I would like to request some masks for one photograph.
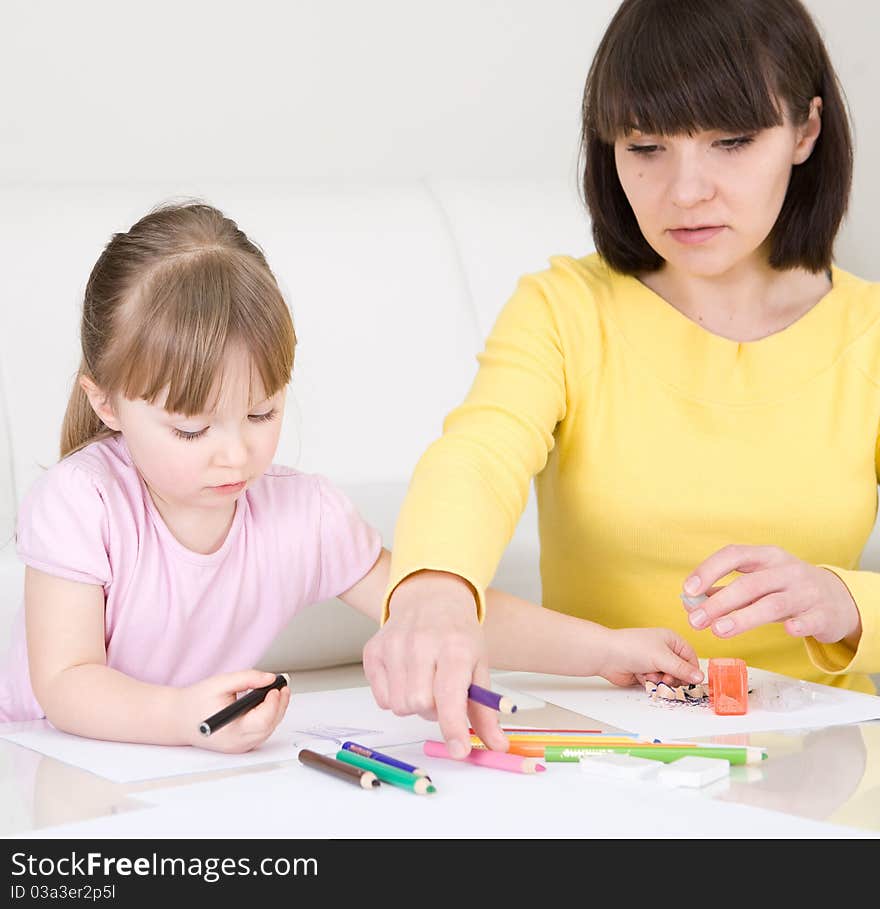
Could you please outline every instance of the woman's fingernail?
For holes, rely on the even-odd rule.
[[[714,628],[717,633],[721,634],[725,634],[732,630],[734,626],[732,621],[728,618],[722,618],[716,622]]]
[[[684,589],[687,594],[694,594],[699,589],[700,583],[700,577],[693,575],[685,581]]]
[[[697,628],[701,627],[705,622],[707,618],[706,612],[701,609],[697,609],[688,616],[691,626]]]
[[[468,754],[467,750],[462,742],[458,740],[451,740],[448,745],[448,749],[451,756],[456,759],[463,759]]]

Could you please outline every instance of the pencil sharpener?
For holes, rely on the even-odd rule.
[[[715,715],[745,715],[748,709],[748,686],[747,667],[745,661],[739,658],[710,658],[708,662],[708,681],[709,699]]]

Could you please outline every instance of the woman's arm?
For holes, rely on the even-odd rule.
[[[104,633],[104,596],[101,586],[59,578],[27,566],[25,577],[25,603],[29,669],[32,688],[49,721],[59,730],[96,739],[169,745],[199,745],[213,750],[246,751],[263,741],[281,718],[290,693],[272,692],[262,704],[208,739],[199,736],[198,723],[233,700],[237,692],[272,682],[274,674],[251,670],[214,677],[184,689],[143,683],[107,666]]]

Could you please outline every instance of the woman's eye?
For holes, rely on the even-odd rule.
[[[188,431],[172,428],[173,433],[179,438],[186,440],[194,440],[204,435],[207,431],[207,426],[206,428],[196,431]]]
[[[753,142],[753,137],[747,136],[743,136],[739,137],[720,140],[720,144],[723,149],[729,151],[735,151],[743,148]]]

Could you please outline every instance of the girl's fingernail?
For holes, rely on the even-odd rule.
[[[693,575],[685,581],[684,589],[687,594],[694,594],[699,589],[700,583],[700,577]]]
[[[790,629],[793,634],[800,634],[802,631],[802,625],[800,621],[796,620],[792,620],[790,623]]]
[[[733,629],[733,621],[727,618],[723,618],[716,622],[714,628],[720,634],[725,634]]]
[[[701,682],[703,678],[702,672],[693,672],[690,677],[692,683],[696,684]]]
[[[701,609],[697,609],[688,616],[689,621],[692,627],[699,628],[704,624],[707,618],[706,612]]]

